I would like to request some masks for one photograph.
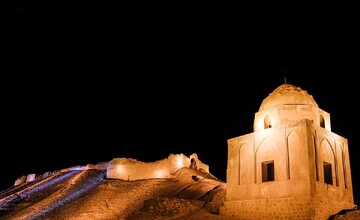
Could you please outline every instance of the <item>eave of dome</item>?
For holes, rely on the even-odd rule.
[[[260,111],[266,109],[274,107],[280,105],[311,105],[317,107],[319,107],[313,98],[313,96],[308,94],[307,91],[295,86],[291,84],[283,84],[278,87],[264,99],[259,109]]]

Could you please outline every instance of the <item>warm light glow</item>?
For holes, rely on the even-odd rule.
[[[178,155],[177,154],[176,161],[176,165],[178,169],[183,167],[184,165],[184,161],[183,157],[182,157]]]
[[[166,177],[166,171],[163,169],[158,169],[160,170],[156,170],[155,173],[155,178],[162,178]]]
[[[125,170],[123,166],[124,165],[118,165],[116,169],[117,171],[117,173],[123,173]]]
[[[141,180],[151,178],[168,178],[170,174],[174,174],[178,170],[185,167],[189,167],[190,163],[190,158],[196,159],[197,169],[202,169],[207,172],[209,172],[208,165],[204,164],[198,159],[197,154],[193,153],[190,157],[187,157],[183,154],[179,154],[175,155],[171,153],[168,158],[152,162],[147,163],[130,158],[116,158],[109,162],[107,170],[106,178],[113,178],[125,180]]]

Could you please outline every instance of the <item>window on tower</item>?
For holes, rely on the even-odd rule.
[[[332,184],[331,185],[333,184],[332,175],[332,168],[331,164],[324,161],[323,163],[324,175],[324,182],[328,184]]]
[[[262,182],[274,181],[275,180],[274,169],[274,161],[272,160],[270,161],[268,161],[262,162]]]
[[[321,114],[320,116],[320,127],[325,128],[325,120],[323,116]]]
[[[269,116],[267,115],[264,119],[264,127],[265,129],[273,127],[272,126],[272,122]]]

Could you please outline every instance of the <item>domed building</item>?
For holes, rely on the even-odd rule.
[[[228,140],[228,155],[226,201],[221,209],[220,214],[241,219],[326,219],[344,209],[352,209],[354,205],[351,174],[347,139],[331,132],[330,114],[319,108],[313,97],[304,90],[293,85],[284,83],[277,88],[264,99],[254,118],[253,133],[240,136]]]

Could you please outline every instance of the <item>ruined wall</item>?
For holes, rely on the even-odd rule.
[[[27,182],[33,182],[33,181],[45,178],[57,172],[67,172],[75,170],[86,170],[90,169],[105,170],[107,169],[109,162],[101,162],[94,165],[92,164],[88,164],[84,166],[79,166],[81,165],[65,168],[57,171],[51,172],[49,172],[49,171],[42,174],[29,174],[19,177],[15,180],[14,185],[15,186],[26,183]]]
[[[110,161],[107,171],[107,178],[112,178],[124,180],[137,180],[153,178],[166,178],[177,171],[179,169],[185,167],[190,167],[191,159],[194,158],[196,162],[196,169],[200,169],[206,172],[209,172],[209,166],[203,163],[198,159],[197,154],[193,154],[188,157],[182,154],[170,154],[168,158],[154,162],[147,162],[137,161],[136,159],[128,158],[116,158]]]

